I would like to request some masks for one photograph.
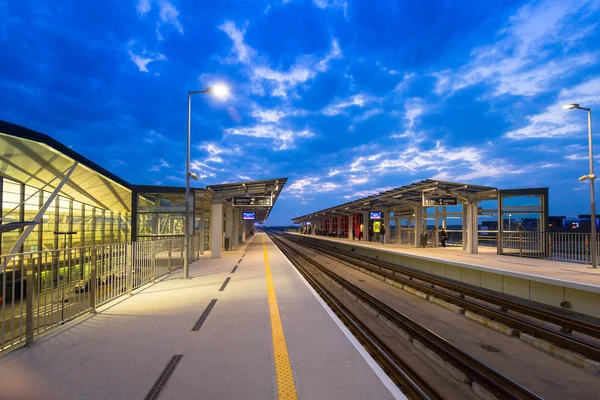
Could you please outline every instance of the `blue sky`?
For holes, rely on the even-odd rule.
[[[600,49],[600,1],[489,1],[431,0],[425,5],[416,1],[290,0],[264,0],[200,2],[190,0],[88,1],[0,1],[0,91],[0,118],[50,135],[134,184],[184,185],[187,90],[198,90],[219,81],[230,84],[233,96],[225,102],[206,96],[193,97],[192,142],[193,168],[201,178],[198,185],[286,176],[288,183],[267,223],[287,225],[292,217],[426,178],[433,178],[507,188],[550,187],[550,214],[573,215],[589,212],[589,187],[577,179],[587,172],[587,120],[584,111],[561,111],[562,103],[577,102],[596,111],[594,123],[600,133]]]

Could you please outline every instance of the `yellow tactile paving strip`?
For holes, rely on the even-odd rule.
[[[297,399],[297,394],[290,361],[281,320],[270,268],[267,249],[263,237],[262,241],[264,253],[264,257],[270,314],[271,325],[276,376],[278,391],[278,398],[281,400],[292,400]]]

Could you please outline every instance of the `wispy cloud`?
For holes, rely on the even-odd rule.
[[[306,193],[317,193],[330,192],[339,188],[340,186],[339,184],[331,182],[323,182],[320,178],[314,177],[305,177],[294,181],[286,187],[286,191],[294,195],[298,195]]]
[[[560,91],[557,101],[546,108],[543,112],[528,116],[526,126],[507,132],[504,136],[510,139],[519,140],[538,138],[561,138],[568,137],[574,134],[585,132],[587,125],[587,119],[582,115],[582,111],[578,110],[564,110],[560,107],[565,104],[578,103],[585,107],[592,107],[600,105],[600,78],[595,78],[576,86]]]
[[[322,110],[322,113],[329,116],[334,116],[344,112],[346,108],[357,106],[362,108],[365,104],[371,98],[367,95],[362,93],[361,94],[351,95],[348,99],[336,102],[328,106]]]
[[[322,58],[311,55],[298,56],[295,63],[286,70],[281,68],[273,69],[263,57],[257,57],[257,51],[244,42],[245,31],[238,28],[234,22],[228,20],[218,28],[228,35],[233,42],[233,52],[236,56],[235,60],[230,58],[225,60],[226,63],[237,62],[246,65],[255,91],[260,94],[267,90],[271,96],[287,98],[289,93],[299,85],[313,79],[318,73],[326,71],[329,67],[330,62],[343,56],[337,40],[333,39],[328,53]]]
[[[415,78],[416,74],[414,73],[410,73],[406,72],[403,76],[402,80],[395,86],[394,91],[398,93],[402,93],[413,79]],[[399,74],[399,72],[392,70],[389,73],[393,75]]]
[[[153,130],[151,131],[150,131],[146,137],[144,137],[143,141],[147,143],[154,143],[165,140],[164,136],[161,134]]]
[[[593,65],[598,58],[598,54],[573,47],[572,44],[590,34],[589,25],[580,23],[582,19],[590,16],[590,9],[597,6],[598,2],[594,0],[573,2],[544,0],[523,6],[511,17],[509,25],[498,32],[499,39],[494,45],[477,48],[473,51],[469,62],[455,70],[445,70],[433,74],[437,79],[435,90],[436,94],[450,94],[470,86],[484,84],[492,86],[494,90],[486,95],[490,96],[515,95],[528,97],[552,90],[552,82],[572,75],[583,68]]]
[[[134,47],[135,48],[139,47],[135,41],[130,41],[128,45],[128,53],[130,57],[131,61],[135,63],[138,68],[140,72],[149,72],[148,68],[148,64],[155,61],[162,61],[167,60],[167,57],[160,53],[149,52],[144,47],[139,51],[134,51]]]
[[[256,52],[249,46],[244,43],[245,30],[238,29],[236,25],[231,21],[227,21],[218,28],[227,34],[233,42],[234,45],[233,50],[236,56],[237,61],[245,64],[249,63]]]
[[[319,8],[323,9],[330,8],[335,8],[339,9],[343,11],[345,17],[347,17],[348,4],[347,1],[343,0],[313,0],[313,4]]]
[[[252,126],[226,129],[225,133],[229,135],[236,135],[267,139],[271,140],[275,146],[273,150],[287,150],[295,147],[296,140],[303,138],[309,138],[314,136],[314,133],[306,129],[300,130],[286,129],[274,124],[260,124]]]
[[[153,4],[158,5],[158,14],[156,17],[156,32],[158,40],[163,40],[164,38],[161,32],[161,28],[166,25],[169,25],[175,28],[180,34],[184,34],[183,28],[179,19],[179,11],[174,5],[174,4],[167,0],[139,0],[137,4],[137,11],[143,16],[144,16],[151,12]]]
[[[163,168],[169,168],[170,166],[168,162],[161,158],[159,164],[153,166],[148,170],[150,171],[157,172],[161,170]]]
[[[228,155],[241,153],[239,148],[227,148],[219,146],[217,143],[214,143],[205,143],[196,147],[199,149],[204,150],[208,153],[208,157],[204,158],[207,163],[223,163],[224,161],[221,155]]]
[[[296,109],[288,107],[272,108],[273,109],[262,108],[256,105],[254,105],[250,114],[255,118],[264,123],[277,123],[281,120],[288,117],[294,117],[307,115],[309,113],[305,110],[301,109]]]

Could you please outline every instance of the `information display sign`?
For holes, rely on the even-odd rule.
[[[445,197],[425,198],[424,196],[422,204],[424,206],[448,206],[457,205],[459,200],[455,197]]]
[[[415,213],[411,210],[406,210],[408,211],[398,211],[394,212],[394,216],[396,217],[401,216],[413,216],[414,214]]]
[[[254,220],[256,219],[255,212],[243,212],[242,215],[242,219],[245,220]]]
[[[244,206],[248,207],[257,206],[272,206],[272,196],[253,196],[249,197],[241,196],[233,196],[233,206]]]
[[[371,219],[378,220],[382,219],[382,212],[378,211],[373,211],[375,212],[370,212],[369,217]]]

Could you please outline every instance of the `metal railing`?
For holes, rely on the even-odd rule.
[[[502,235],[502,243],[501,254],[538,258],[544,258],[561,261],[565,261],[581,263],[591,263],[590,233],[543,232],[514,231],[508,232],[504,231]],[[599,252],[600,246],[595,251]]]
[[[94,313],[98,307],[168,274],[183,266],[183,236],[144,241],[25,253],[8,256],[0,256],[0,329],[0,353],[24,342],[30,345],[36,336],[87,313]],[[190,261],[199,259],[199,237],[191,237]]]

